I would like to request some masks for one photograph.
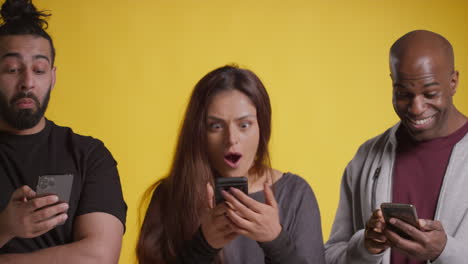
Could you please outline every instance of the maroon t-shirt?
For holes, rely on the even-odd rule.
[[[434,219],[436,209],[440,190],[453,147],[459,141],[468,133],[468,122],[455,132],[448,136],[420,142],[414,141],[410,136],[404,126],[400,126],[396,134],[398,144],[396,154],[396,158],[394,166],[393,185],[392,195],[394,203],[405,203],[415,205],[419,219]],[[427,262],[421,261],[411,260],[395,250],[391,250],[391,264],[423,264]]]

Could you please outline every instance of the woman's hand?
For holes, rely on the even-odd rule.
[[[207,187],[207,205],[206,209],[205,214],[202,218],[201,223],[201,229],[206,241],[208,242],[210,246],[217,249],[223,247],[231,241],[238,235],[235,231],[235,227],[228,217],[226,217],[227,209],[226,203],[221,203],[215,206],[214,207],[213,198],[214,194],[212,186],[208,182]]]
[[[258,242],[268,242],[273,240],[278,237],[282,229],[279,219],[279,213],[278,206],[273,193],[269,185],[264,183],[265,204],[259,202],[253,199],[241,191],[235,188],[230,188],[230,193],[223,191],[222,193],[228,205],[227,212],[227,216],[234,224],[234,231]]]

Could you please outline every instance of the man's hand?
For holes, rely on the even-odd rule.
[[[419,221],[421,231],[411,225],[404,222],[398,219],[391,218],[390,223],[404,232],[414,239],[413,241],[404,239],[395,233],[387,229],[384,232],[393,248],[405,255],[413,259],[422,260],[433,260],[437,259],[444,249],[447,241],[447,236],[440,221],[425,220],[421,219]]]
[[[41,197],[36,197],[36,193],[28,186],[23,186],[14,191],[8,204],[4,210],[0,214],[0,242],[0,247],[2,246],[14,237],[29,238],[33,238],[39,236],[55,227],[58,224],[66,220],[67,218],[66,212],[69,204],[63,203],[52,205],[58,202],[58,196],[52,195]]]
[[[241,191],[235,188],[230,188],[231,194],[223,190],[222,193],[229,206],[227,213],[228,218],[236,225],[236,232],[259,242],[268,242],[274,240],[280,233],[282,229],[279,219],[279,209],[273,193],[270,187],[266,182],[264,185],[265,203],[261,203],[253,199]]]
[[[222,248],[231,241],[238,235],[234,230],[236,230],[232,222],[226,217],[227,207],[225,202],[219,204],[215,207],[213,203],[213,198],[214,194],[212,186],[209,184],[207,184],[207,206],[205,214],[202,218],[201,222],[201,226],[202,232],[208,244],[214,248]]]
[[[377,254],[381,253],[388,248],[389,248],[389,244],[387,238],[384,234],[385,226],[385,221],[382,214],[381,210],[377,208],[373,213],[366,225],[364,237],[364,243],[365,247],[369,253],[373,254]]]

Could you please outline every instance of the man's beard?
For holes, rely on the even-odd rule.
[[[37,125],[44,115],[47,108],[50,97],[51,87],[49,87],[48,91],[41,105],[38,98],[34,94],[30,93],[21,92],[15,95],[9,102],[5,95],[0,90],[0,118],[2,119],[9,125],[15,129],[20,130],[24,130],[32,128]],[[14,110],[15,102],[24,98],[28,98],[32,99],[35,103],[36,109],[24,109]]]

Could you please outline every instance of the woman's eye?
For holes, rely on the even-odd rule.
[[[241,128],[244,129],[249,128],[251,126],[251,122],[242,122],[240,125]]]
[[[215,131],[220,130],[222,127],[223,126],[219,123],[212,123],[208,125],[210,130]]]

